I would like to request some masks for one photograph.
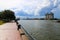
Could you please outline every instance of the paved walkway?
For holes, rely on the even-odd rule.
[[[21,38],[19,31],[17,29],[16,23],[5,23],[7,24],[0,25],[0,40],[22,40],[22,36]]]

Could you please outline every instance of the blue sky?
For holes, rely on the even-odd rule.
[[[40,18],[45,16],[46,13],[49,12],[47,13],[53,12],[54,13],[54,17],[59,18],[60,18],[60,0],[0,0],[0,11],[7,10],[8,9],[14,11],[16,16],[27,17],[40,17]]]

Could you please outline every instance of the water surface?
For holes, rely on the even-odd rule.
[[[60,40],[60,23],[54,22],[56,21],[48,20],[20,20],[20,22],[19,22],[28,33],[36,40]]]

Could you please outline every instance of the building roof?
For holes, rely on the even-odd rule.
[[[50,13],[46,13],[45,15],[54,15],[51,11]]]

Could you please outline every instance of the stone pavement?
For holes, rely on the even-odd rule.
[[[18,30],[17,29],[16,23],[14,22],[12,23],[6,23],[2,25],[0,25],[0,40],[22,40],[22,38]]]

